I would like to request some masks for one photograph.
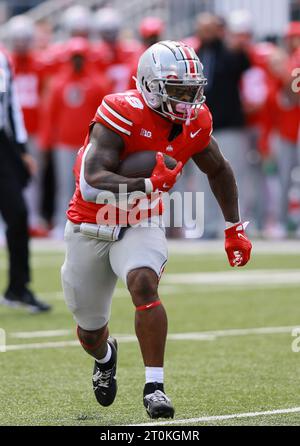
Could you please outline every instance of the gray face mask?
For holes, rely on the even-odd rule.
[[[172,41],[162,41],[147,49],[140,58],[137,73],[137,88],[141,93],[148,106],[158,113],[162,114],[165,118],[187,123],[197,118],[199,110],[205,101],[204,90],[207,81],[203,74],[203,67],[193,48],[190,47],[180,42]]]

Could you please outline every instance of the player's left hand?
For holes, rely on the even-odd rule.
[[[167,168],[165,164],[163,155],[161,152],[157,152],[156,157],[156,164],[151,175],[150,180],[152,184],[152,192],[157,190],[165,192],[169,191],[174,185],[180,176],[182,171],[183,165],[181,161],[178,162],[176,166],[173,170]]]
[[[244,223],[239,223],[225,230],[225,248],[228,258],[229,262],[232,267],[241,267],[246,265],[250,259],[252,245],[245,232],[245,230],[249,222]]]

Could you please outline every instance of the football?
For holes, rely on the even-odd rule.
[[[156,164],[156,151],[142,151],[131,154],[122,161],[121,162],[119,167],[118,174],[130,178],[149,178]],[[170,170],[174,169],[177,163],[175,159],[165,154],[164,155],[164,161],[166,165]]]

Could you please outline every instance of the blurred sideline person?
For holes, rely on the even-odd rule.
[[[53,28],[47,19],[41,19],[35,23],[35,42],[34,46],[35,52],[39,58],[45,52],[47,52],[50,46],[51,42],[53,38]]]
[[[125,38],[122,35],[123,21],[121,15],[117,10],[110,8],[102,8],[95,13],[94,18],[94,27],[97,40],[94,46],[94,54],[99,56],[96,65],[100,71],[104,71],[108,79],[112,81],[112,87],[111,92],[121,92],[127,89],[131,71],[132,63],[142,51],[142,46],[137,40]]]
[[[274,188],[273,174],[269,179],[268,161],[265,152],[261,151],[260,143],[263,124],[265,118],[266,106],[270,88],[270,76],[267,70],[267,59],[276,46],[270,43],[264,42],[254,43],[254,31],[253,18],[251,14],[248,10],[235,10],[228,16],[228,44],[230,48],[236,51],[244,51],[248,56],[252,66],[242,74],[240,86],[242,103],[246,122],[245,133],[247,144],[247,149],[245,155],[246,166],[245,170],[244,187],[245,192],[244,201],[244,210],[246,218],[251,220],[253,224],[251,229],[257,233],[262,232],[265,228],[266,223],[269,219],[271,204],[275,202],[275,198],[278,194],[278,189]],[[271,227],[274,235],[275,228]]]
[[[298,141],[300,126],[300,114],[299,93],[292,92],[292,70],[300,66],[300,57],[298,58],[297,54],[300,49],[300,22],[291,22],[286,29],[285,35],[286,51],[283,49],[278,49],[270,55],[268,67],[273,79],[272,88],[268,100],[268,118],[265,123],[265,133],[264,137],[267,150],[271,153],[276,162],[280,185],[278,197],[278,212],[277,216],[278,238],[284,238],[288,235],[289,215],[289,193],[292,182],[292,171],[300,162]],[[272,134],[278,135],[272,147],[271,138]]]
[[[47,102],[42,118],[40,133],[40,144],[44,150],[53,148],[54,171],[55,177],[55,198],[54,227],[51,234],[54,238],[62,239],[66,220],[65,212],[74,189],[74,182],[72,170],[78,150],[86,132],[86,128],[92,117],[95,109],[105,94],[109,92],[108,87],[109,83],[104,75],[100,75],[96,70],[92,70],[87,60],[89,48],[87,40],[81,37],[76,37],[68,41],[65,52],[68,56],[68,65],[64,66],[57,75],[53,77],[47,97]]]
[[[37,137],[39,126],[39,120],[44,69],[42,64],[38,59],[34,51],[34,24],[27,16],[17,16],[8,21],[8,37],[10,45],[12,61],[15,74],[15,83],[19,100],[23,113],[25,125],[28,135],[28,150],[37,163],[37,171],[25,191],[25,195],[29,214],[29,227],[31,236],[47,236],[47,231],[41,215],[41,203],[42,177],[44,166],[42,154],[38,146]]]
[[[231,164],[236,177],[240,192],[241,204],[243,213],[247,193],[244,183],[247,167],[247,138],[245,132],[245,119],[240,96],[239,86],[242,75],[250,66],[250,61],[246,51],[238,49],[230,49],[222,38],[224,34],[224,24],[219,17],[209,13],[202,13],[197,17],[196,26],[196,34],[200,42],[200,46],[197,53],[204,67],[204,75],[209,80],[205,88],[206,102],[211,111],[214,118],[214,135],[219,142],[225,157]],[[205,238],[214,238],[220,235],[222,216],[215,202],[207,181],[197,174],[193,181],[199,183],[196,187],[204,192],[205,206]]]
[[[259,42],[250,46],[249,51],[252,66],[243,76],[241,84],[241,94],[247,122],[247,133],[249,145],[247,159],[249,172],[247,182],[248,186],[247,209],[247,215],[252,215],[252,219],[255,225],[255,229],[265,237],[270,238],[281,238],[281,231],[277,224],[279,187],[277,171],[274,159],[274,149],[273,139],[267,142],[266,132],[265,128],[270,118],[270,96],[274,94],[274,89],[277,90],[278,81],[277,77],[270,68],[269,61],[273,54],[280,49],[273,44],[268,42]]]
[[[286,73],[283,77],[282,81],[283,85],[282,90],[282,95],[280,99],[281,113],[285,114],[283,119],[287,126],[281,126],[280,131],[280,153],[277,154],[278,165],[278,169],[282,193],[280,201],[280,223],[283,227],[283,230],[287,231],[289,223],[289,206],[290,198],[289,194],[292,182],[292,172],[295,167],[300,165],[300,148],[299,144],[300,126],[300,107],[299,92],[293,92],[291,86],[291,74],[294,69],[300,67],[300,21],[296,22],[290,22],[285,31],[284,35],[288,57],[286,68]],[[297,231],[299,235],[300,225]],[[283,152],[286,156],[281,156]]]
[[[66,9],[67,10],[63,13],[59,23],[60,27],[58,32],[59,40],[49,44],[45,51],[40,51],[39,54],[45,66],[48,79],[49,80],[69,63],[68,54],[68,43],[70,39],[78,37],[85,39],[88,43],[90,39],[92,30],[92,17],[89,8],[82,5],[76,5]],[[91,50],[87,48],[86,56],[88,59]]]
[[[81,37],[87,39],[89,39],[91,31],[91,27],[92,15],[90,9],[82,5],[76,5],[72,6],[65,11],[62,17],[62,24],[63,30],[68,38]]]
[[[142,44],[139,52],[136,52],[134,59],[132,63],[129,79],[128,89],[136,89],[136,82],[135,78],[137,71],[139,58],[144,51],[152,45],[156,43],[162,39],[165,28],[165,24],[163,20],[157,17],[148,16],[143,19],[140,23],[139,28],[139,33]]]
[[[26,185],[30,176],[36,172],[36,166],[34,160],[26,151],[27,136],[20,107],[18,101],[11,68],[9,61],[4,51],[0,51],[1,86],[0,97],[0,154],[1,158],[0,169],[0,212],[7,226],[6,231],[7,244],[9,255],[9,281],[1,303],[12,307],[24,305],[31,311],[36,313],[51,310],[49,305],[37,300],[34,294],[27,288],[30,280],[29,251],[29,243],[26,206],[23,196],[23,189]]]

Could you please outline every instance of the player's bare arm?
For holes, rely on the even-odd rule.
[[[231,266],[244,266],[250,258],[251,246],[239,216],[237,187],[232,169],[221,153],[213,137],[207,148],[207,136],[212,126],[212,117],[205,104],[204,88],[207,83],[200,60],[193,49],[180,42],[164,41],[153,45],[144,52],[139,61],[137,76],[138,89],[106,96],[98,108],[90,129],[88,141],[79,152],[74,171],[76,179],[76,190],[70,203],[66,230],[67,256],[61,272],[66,300],[78,325],[78,338],[85,351],[95,359],[93,374],[93,391],[100,406],[109,406],[114,402],[117,391],[116,373],[117,359],[117,341],[109,336],[108,325],[113,294],[118,278],[122,279],[131,295],[135,311],[135,328],[145,368],[145,383],[143,391],[143,404],[150,418],[169,418],[174,416],[174,407],[164,390],[164,357],[167,334],[167,316],[158,291],[159,280],[167,260],[167,242],[164,229],[154,221],[154,225],[132,225],[128,214],[122,222],[119,213],[113,225],[127,226],[118,240],[108,242],[99,223],[99,211],[106,211],[102,198],[110,200],[110,193],[121,193],[119,185],[127,186],[127,192],[143,191],[147,196],[156,191],[168,192],[174,185],[179,177],[184,163],[197,151],[194,160],[200,169],[205,172],[226,220],[225,247]],[[176,124],[185,130],[186,138],[177,138],[165,130],[169,124],[169,130]],[[87,222],[95,230],[91,236],[78,232]],[[169,151],[171,138],[174,158],[164,153]],[[145,223],[152,223],[147,212]]]
[[[210,143],[203,151],[198,153],[193,156],[194,161],[201,171],[207,175],[211,189],[215,196],[219,204],[225,219],[225,221],[234,223],[240,221],[238,203],[238,191],[236,181],[231,167],[228,161],[225,159],[220,150],[216,139],[212,136]]]
[[[95,123],[91,131],[90,138],[90,143],[91,145],[85,158],[84,175],[87,184],[96,189],[103,190],[108,190],[114,193],[119,193],[119,184],[127,184],[127,192],[140,191],[145,192],[145,182],[143,178],[128,178],[121,176],[116,173],[119,167],[120,161],[120,156],[124,147],[124,143],[121,137],[116,133],[98,123]]]
[[[180,161],[173,170],[168,169],[164,162],[163,154],[157,152],[156,165],[150,178],[129,178],[118,174],[117,172],[120,166],[120,158],[124,145],[122,138],[117,134],[99,123],[95,123],[93,127],[90,136],[90,146],[86,154],[84,161],[84,168],[81,177],[81,191],[86,201],[96,201],[99,192],[106,190],[115,193],[119,193],[119,185],[126,185],[128,193],[137,191],[144,192],[148,194],[156,190],[168,191],[174,185],[181,172],[182,166]]]
[[[238,266],[239,267],[246,265],[250,258],[252,245],[246,235],[245,230],[247,224],[243,224],[240,220],[238,200],[238,189],[233,171],[229,163],[222,154],[214,137],[212,137],[210,143],[203,151],[196,154],[193,158],[198,167],[207,175],[211,188],[218,202],[224,216],[226,222],[225,239],[225,248],[229,262],[232,267]]]

